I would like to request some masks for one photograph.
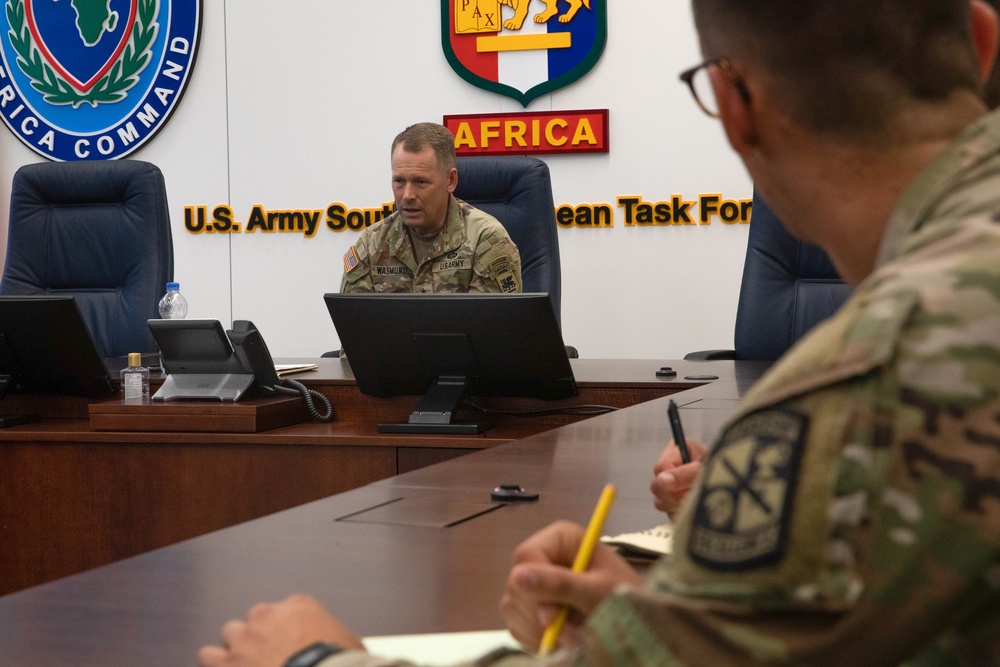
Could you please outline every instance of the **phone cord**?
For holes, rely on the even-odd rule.
[[[299,382],[290,378],[286,378],[281,382],[285,387],[289,387],[298,391],[304,399],[308,410],[314,419],[320,422],[329,422],[333,420],[333,410],[332,405],[327,397],[323,394],[315,390],[309,389]],[[314,397],[325,405],[325,414],[321,414],[316,407],[314,403]]]

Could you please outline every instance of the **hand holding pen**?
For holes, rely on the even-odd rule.
[[[683,499],[700,474],[702,466],[700,461],[707,451],[707,447],[686,437],[681,424],[679,412],[673,400],[668,403],[667,417],[672,429],[674,444],[666,447],[655,465],[650,490],[654,497],[654,504],[658,510],[663,511],[672,517],[679,507]]]
[[[668,417],[670,424],[674,441],[680,453],[682,463],[687,464],[691,462],[691,457],[681,423],[678,408],[675,402],[671,399],[668,405]]]

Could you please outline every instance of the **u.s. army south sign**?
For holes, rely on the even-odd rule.
[[[114,159],[133,153],[161,129],[178,103],[193,69],[200,35],[201,0],[4,0],[3,29],[0,39],[0,116],[9,129],[27,146],[48,159],[68,161]]]

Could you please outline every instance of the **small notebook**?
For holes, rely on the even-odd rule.
[[[451,664],[464,661],[472,661],[499,647],[519,648],[519,644],[506,629],[493,631],[465,632],[367,637],[363,638],[363,643],[371,654],[387,658],[402,659],[423,664]]]
[[[639,532],[625,533],[618,535],[600,537],[603,543],[616,547],[626,559],[653,560],[663,555],[671,553],[672,547],[673,524],[664,524]]]
[[[284,377],[288,375],[318,369],[318,364],[276,364],[275,367],[276,372],[279,377]]]

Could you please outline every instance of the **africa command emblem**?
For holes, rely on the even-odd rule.
[[[181,95],[193,66],[200,30],[200,0],[5,0],[4,9],[7,30],[0,42],[3,69],[0,73],[0,114],[7,125],[26,145],[47,158],[59,160],[109,159],[125,156],[138,148],[164,124]]]
[[[526,106],[535,98],[573,83],[590,71],[602,54],[607,39],[606,0],[442,0],[442,43],[445,54],[453,69],[464,79],[475,86],[513,98]]]

